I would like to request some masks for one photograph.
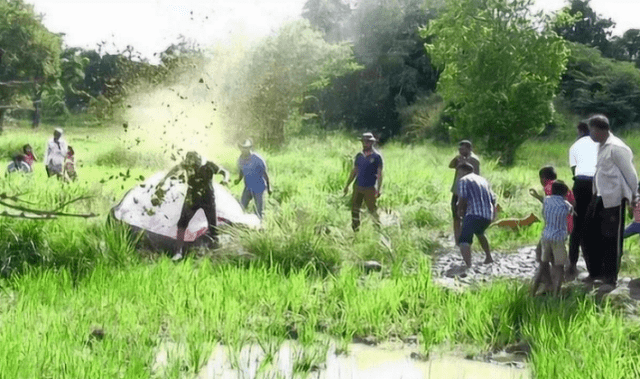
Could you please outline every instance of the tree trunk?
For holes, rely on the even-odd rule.
[[[6,110],[7,109],[4,109],[0,108],[0,133],[1,135],[3,131],[4,121],[4,117]]]

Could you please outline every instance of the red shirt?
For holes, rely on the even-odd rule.
[[[544,191],[546,196],[548,196],[552,195],[552,185],[554,181],[555,180],[545,180]],[[571,212],[567,217],[567,231],[570,235],[573,229],[573,218]],[[575,205],[575,199],[572,191],[570,190],[569,190],[566,197],[566,200],[573,205],[574,203]]]
[[[33,164],[35,160],[35,158],[32,152],[25,154],[25,158],[24,160],[29,166],[33,167]]]

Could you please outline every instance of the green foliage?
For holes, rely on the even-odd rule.
[[[356,61],[364,66],[362,70],[334,79],[325,90],[314,93],[314,97],[304,105],[311,111],[319,115],[321,125],[327,129],[340,124],[347,128],[373,131],[384,138],[400,134],[403,123],[399,113],[422,97],[429,96],[435,89],[438,73],[423,49],[423,42],[418,33],[418,28],[435,18],[438,1],[406,0],[383,1],[367,0],[358,3],[345,22],[333,26],[345,40],[352,41]]]
[[[165,160],[160,152],[145,152],[133,151],[122,146],[115,146],[109,150],[98,153],[95,159],[95,164],[99,166],[116,167],[126,167],[128,168],[138,166],[148,168],[161,168],[166,163]]]
[[[442,121],[444,110],[444,103],[441,96],[435,95],[420,98],[414,103],[400,110],[400,120],[403,125],[401,135],[403,140],[412,142],[430,138],[443,139],[449,136],[442,132]]]
[[[276,145],[284,143],[286,139],[285,130],[285,123],[291,113],[299,111],[304,95],[310,91],[324,88],[333,77],[340,76],[358,69],[360,67],[354,62],[351,50],[346,44],[330,44],[324,41],[321,33],[312,29],[307,20],[289,23],[282,27],[275,36],[266,38],[255,50],[250,57],[243,89],[249,95],[245,103],[236,105],[244,108],[248,115],[244,128],[245,135],[252,135],[269,144]]]
[[[578,43],[599,49],[604,54],[608,54],[611,50],[611,43],[610,39],[615,22],[610,19],[606,19],[596,13],[590,6],[590,0],[570,0],[568,5],[562,10],[574,18],[574,22],[555,25],[553,29],[556,33],[568,41]]]
[[[577,114],[585,116],[596,113],[601,113],[609,116],[612,128],[618,128],[624,125],[640,121],[640,72],[633,64],[626,62],[619,62],[603,57],[598,50],[579,44],[570,44],[571,51],[563,81],[561,85],[562,94],[569,109]]]
[[[342,40],[341,35],[341,27],[343,22],[347,19],[351,12],[350,6],[342,0],[309,0],[305,3],[302,14],[305,19],[309,20],[310,24],[324,33],[325,37],[328,41],[334,42]]]
[[[33,95],[38,91],[36,87],[53,82],[60,72],[61,37],[48,31],[41,22],[41,17],[36,15],[32,5],[26,4],[21,0],[9,0],[0,2],[0,46],[2,50],[0,65],[0,89],[0,106],[5,107],[13,105],[17,97]],[[7,108],[0,108],[0,131],[2,124],[2,118]]]
[[[456,0],[449,3],[446,11],[423,31],[423,38],[435,38],[432,44],[427,45],[427,50],[443,69],[437,88],[445,101],[455,106],[454,123],[451,133],[456,138],[473,138],[488,152],[501,156],[502,163],[508,165],[513,163],[516,149],[528,138],[541,132],[545,124],[551,120],[553,113],[552,100],[561,75],[564,70],[568,52],[562,39],[552,32],[539,31],[528,16],[531,0]]]

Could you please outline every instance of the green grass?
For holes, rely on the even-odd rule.
[[[98,212],[100,218],[35,221],[0,218],[0,260],[3,277],[0,281],[0,365],[4,376],[13,378],[52,377],[187,377],[198,372],[218,342],[236,352],[248,343],[257,343],[271,352],[294,334],[306,349],[295,366],[301,373],[317,364],[330,337],[344,347],[355,337],[372,337],[380,341],[417,335],[424,351],[470,346],[479,353],[524,340],[532,345],[531,364],[537,378],[580,378],[607,372],[607,377],[638,378],[640,357],[638,326],[624,303],[596,301],[591,295],[570,288],[562,299],[529,297],[524,283],[498,282],[457,293],[433,285],[429,268],[433,252],[451,233],[449,202],[453,171],[446,167],[456,148],[429,144],[410,146],[392,142],[381,149],[385,160],[383,194],[379,202],[383,216],[397,221],[381,229],[389,243],[383,243],[364,211],[362,231],[355,236],[351,230],[348,200],[341,192],[359,143],[336,132],[294,140],[282,151],[261,152],[269,166],[275,193],[267,199],[264,231],[228,230],[236,239],[218,252],[204,252],[201,258],[174,264],[161,255],[140,254],[124,229],[105,223],[108,210],[132,185],[172,162],[161,153],[121,140],[121,128],[97,129],[70,127],[65,133],[77,152],[79,182],[67,184],[46,178],[41,163],[32,176],[10,176],[0,183],[0,193],[24,193],[23,199],[50,210],[79,195],[92,198],[64,207],[67,212]],[[532,212],[540,214],[540,203],[528,195],[528,188],[540,186],[536,173],[542,165],[555,164],[561,179],[571,182],[566,157],[570,141],[530,141],[523,146],[512,169],[503,169],[484,159],[481,172],[490,180],[504,210],[501,217],[523,217]],[[505,252],[537,242],[543,225],[539,224],[516,233],[491,228],[487,235],[494,250]],[[0,145],[5,150],[30,142],[40,157],[50,133],[46,127],[34,133],[29,129],[7,129]],[[637,275],[640,251],[634,239],[627,241],[622,275]],[[153,371],[154,358],[162,346],[180,345],[163,373]],[[384,264],[383,272],[366,275],[358,264],[372,258]],[[234,155],[212,156],[235,174]],[[640,151],[640,137],[626,136],[633,150]],[[90,336],[95,329],[104,330],[104,340]],[[238,258],[237,250],[248,252],[252,258]],[[230,188],[239,197],[241,185]]]

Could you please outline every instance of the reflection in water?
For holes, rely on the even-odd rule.
[[[231,354],[234,358],[229,359],[230,353],[226,347],[219,345],[215,348],[208,362],[199,373],[198,379],[241,379],[268,378],[285,378],[304,377],[322,379],[397,379],[474,379],[478,378],[505,379],[529,379],[533,376],[528,370],[513,367],[463,359],[451,356],[440,356],[421,361],[417,348],[387,349],[359,344],[349,344],[349,353],[337,355],[334,345],[329,346],[326,352],[318,350],[310,353],[294,342],[290,343],[285,342],[279,349],[270,355],[265,353],[259,345],[245,346],[239,354]],[[163,353],[165,357],[172,354]]]

